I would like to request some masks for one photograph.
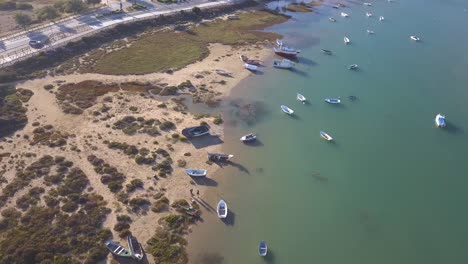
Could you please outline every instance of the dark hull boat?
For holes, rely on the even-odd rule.
[[[204,135],[209,134],[209,132],[210,128],[208,126],[204,125],[201,126],[191,127],[183,129],[182,132],[183,135],[188,138],[195,137],[203,136]]]
[[[235,156],[233,155],[228,154],[212,153],[208,153],[208,160],[215,162],[225,162]]]
[[[142,260],[144,256],[144,252],[142,247],[141,245],[135,237],[131,235],[130,234],[127,238],[128,243],[130,251],[130,252],[132,255],[132,257],[138,261],[140,261]]]

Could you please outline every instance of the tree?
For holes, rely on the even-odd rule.
[[[65,7],[64,11],[68,13],[79,13],[85,10],[86,10],[86,6],[84,2],[81,0],[67,0],[65,3]]]
[[[36,14],[37,18],[42,21],[47,20],[52,20],[58,17],[59,17],[59,13],[57,9],[55,7],[51,6],[45,6],[37,11]]]
[[[86,2],[88,5],[92,5],[95,6],[97,4],[101,3],[101,0],[86,0]]]
[[[26,14],[22,13],[16,13],[14,16],[15,22],[24,29],[31,24],[32,20],[30,16]]]

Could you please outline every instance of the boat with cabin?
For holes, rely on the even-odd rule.
[[[295,63],[290,60],[286,59],[281,59],[283,60],[274,60],[273,63],[273,67],[277,68],[286,69],[290,69],[294,67],[295,65]]]
[[[307,99],[306,98],[306,97],[299,93],[297,93],[297,97],[296,95],[297,100],[303,103],[304,104],[305,104]]]
[[[413,35],[409,37],[411,38],[409,39],[416,41],[416,42],[421,40],[420,39],[420,38],[414,35]]]
[[[372,4],[368,2],[367,2],[362,3],[366,6],[372,6]]]
[[[323,131],[320,131],[320,136],[327,141],[332,141],[333,139],[330,135]]]
[[[241,141],[246,143],[248,142],[252,142],[256,140],[257,138],[257,136],[255,134],[251,133],[246,135],[245,135],[240,138]]]
[[[358,65],[356,64],[352,64],[348,66],[348,69],[353,70],[357,69],[358,67]]]
[[[366,17],[372,17],[373,16],[372,13],[368,12],[366,12]]]

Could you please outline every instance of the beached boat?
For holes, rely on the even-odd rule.
[[[306,98],[306,97],[299,93],[298,92],[296,97],[297,99],[298,100],[303,103],[305,103],[307,99]]]
[[[240,55],[240,59],[244,62],[248,64],[250,64],[256,66],[260,66],[261,64],[261,62],[257,60],[253,60],[248,58],[248,57],[244,55]]]
[[[257,71],[258,67],[254,65],[246,63],[244,64],[244,68],[248,70],[253,72]]]
[[[348,66],[348,69],[353,70],[357,69],[358,67],[358,65],[356,64],[352,64]]]
[[[373,16],[372,13],[368,12],[366,12],[366,17],[372,17]]]
[[[259,244],[258,251],[259,255],[263,257],[267,255],[268,250],[267,245],[265,241],[261,241]]]
[[[337,9],[339,9],[339,5],[333,5],[332,8]]]
[[[336,19],[332,17],[329,17],[329,21],[334,22],[336,22]]]
[[[128,245],[133,258],[137,260],[137,261],[141,261],[143,259],[144,255],[144,251],[141,245],[136,238],[135,236],[129,235],[127,238]]]
[[[288,107],[284,105],[281,105],[281,110],[285,113],[289,115],[291,115],[295,112],[293,110]]]
[[[344,42],[345,44],[349,44],[350,43],[350,39],[348,37],[344,37]]]
[[[198,126],[186,128],[182,130],[182,134],[186,137],[188,138],[193,137],[199,137],[208,134],[210,129],[207,125],[201,125],[203,126]]]
[[[222,219],[227,217],[228,211],[227,203],[223,200],[220,200],[217,205],[217,213],[218,217]]]
[[[437,127],[442,128],[446,126],[446,123],[445,116],[439,113],[439,114],[436,115],[435,122],[437,126]]]
[[[382,16],[380,16],[379,19],[379,21],[384,21],[385,18]]]
[[[409,39],[416,41],[420,41],[420,38],[414,35],[413,35],[409,37],[411,38]]]
[[[207,174],[207,170],[205,169],[187,169],[185,170],[188,175],[192,177],[205,177]]]
[[[332,53],[332,51],[324,49],[321,49],[322,52],[326,54],[331,55]]]
[[[257,138],[257,136],[255,134],[251,133],[246,135],[245,135],[240,138],[241,141],[244,142],[252,142],[256,140]]]
[[[367,2],[362,3],[366,6],[372,6],[372,4],[368,2]]]
[[[273,67],[278,68],[286,69],[290,69],[294,67],[295,65],[295,63],[290,60],[286,59],[281,59],[283,60],[274,60],[273,63]]]
[[[220,75],[225,76],[231,77],[232,75],[232,73],[226,71],[221,69],[216,69],[215,72]]]
[[[340,104],[341,102],[342,101],[338,98],[327,98],[323,100],[326,102],[332,104]]]
[[[117,242],[111,241],[110,240],[105,242],[105,247],[114,255],[121,257],[132,257],[132,256],[131,252],[122,246]]]
[[[320,136],[324,139],[328,141],[332,141],[333,139],[330,135],[323,131],[320,131]]]
[[[208,160],[215,162],[225,162],[234,157],[234,155],[230,154],[214,153],[210,153],[208,152],[207,154]]]
[[[369,34],[374,34],[374,31],[368,29],[367,32]]]
[[[341,16],[346,18],[347,17],[349,16],[347,13],[343,12],[341,12]]]
[[[280,56],[287,57],[296,57],[300,52],[301,51],[293,48],[292,48],[284,46],[278,46],[280,47],[275,47],[273,48],[275,53]]]

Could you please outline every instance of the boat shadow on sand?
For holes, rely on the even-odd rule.
[[[218,182],[210,178],[204,177],[191,177],[194,182],[198,185],[209,186],[218,186]]]
[[[122,264],[149,264],[149,262],[147,258],[147,254],[146,253],[141,261],[138,261],[128,257],[120,257],[113,255],[113,258],[117,263]]]
[[[211,135],[203,135],[205,136],[188,138],[188,141],[197,149],[205,148],[206,147],[220,144],[224,143],[219,136]]]

